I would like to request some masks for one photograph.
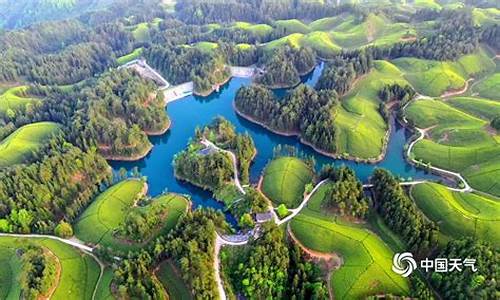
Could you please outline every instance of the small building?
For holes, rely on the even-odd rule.
[[[264,223],[273,220],[273,213],[270,211],[268,211],[264,213],[257,213],[255,214],[255,218],[257,223]]]

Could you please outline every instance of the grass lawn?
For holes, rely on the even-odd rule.
[[[142,47],[134,49],[131,53],[125,55],[118,58],[117,59],[117,63],[120,65],[126,64],[127,63],[135,59],[136,59],[142,55],[143,49]]]
[[[424,95],[435,97],[441,95],[447,91],[452,90],[458,90],[465,86],[466,80],[479,74],[489,72],[495,69],[495,64],[493,60],[489,58],[485,51],[479,50],[475,53],[463,56],[456,62],[445,61],[445,62],[421,59],[413,58],[400,58],[393,60],[393,63],[401,69],[404,73],[405,78],[409,81],[418,92]]]
[[[138,180],[125,180],[111,187],[103,193],[99,195],[95,201],[86,209],[77,222],[75,226],[75,235],[83,241],[98,244],[118,250],[124,251],[133,250],[143,246],[136,243],[124,241],[114,236],[114,232],[122,223],[125,219],[127,215],[132,209],[147,210],[149,206],[131,208],[144,187],[144,183]],[[161,231],[168,231],[174,227],[179,217],[187,210],[188,204],[188,200],[183,197],[176,194],[167,194],[156,197],[153,201],[156,204],[164,203],[170,207],[166,218],[163,222]]]
[[[52,122],[40,122],[23,126],[11,134],[0,142],[0,168],[26,162],[31,158],[33,152],[38,150],[40,148],[55,134],[60,133],[60,125]]]
[[[51,299],[91,299],[93,291],[99,275],[99,267],[96,261],[91,257],[70,246],[57,241],[44,238],[36,238],[28,239],[5,237],[0,237],[0,251],[2,259],[10,266],[6,268],[2,267],[0,270],[0,295],[2,295],[2,299],[19,299],[20,288],[19,281],[20,262],[15,253],[15,250],[28,243],[33,243],[45,247],[58,257],[61,264],[61,275],[59,283]],[[5,292],[6,298],[1,294]]]
[[[232,28],[236,28],[245,30],[257,35],[261,37],[265,37],[273,31],[273,29],[270,25],[264,24],[253,24],[245,22],[235,22]]]
[[[262,186],[262,192],[277,206],[280,204],[285,204],[287,208],[294,208],[298,206],[303,199],[306,184],[311,183],[313,176],[313,171],[301,160],[294,157],[281,157],[274,160],[268,164],[264,172],[264,176]]]
[[[497,102],[477,98],[459,97],[445,102],[434,100],[419,100],[411,103],[406,110],[407,118],[415,123],[417,127],[424,128],[435,126],[429,133],[429,137],[417,143],[413,149],[413,153],[417,159],[430,163],[434,166],[462,173],[471,186],[481,191],[500,196],[500,184],[498,180],[500,176],[500,136],[484,129],[489,123],[488,118],[494,116],[498,111],[499,107]]]
[[[360,80],[357,83],[349,93],[342,98],[342,104],[336,113],[335,123],[337,127],[337,154],[346,154],[365,159],[378,157],[382,152],[384,138],[389,127],[378,111],[380,101],[378,98],[378,91],[387,84],[397,83],[406,84],[405,80],[401,78],[401,73],[395,66],[388,62],[384,61],[376,61],[375,66],[371,72]]]
[[[204,52],[211,52],[219,47],[217,43],[209,42],[199,42],[195,44],[194,47]]]
[[[316,251],[327,253],[335,252],[342,257],[343,263],[341,267],[333,272],[331,279],[335,299],[357,299],[364,298],[369,295],[374,295],[380,293],[390,293],[394,295],[407,295],[409,291],[409,282],[404,278],[391,271],[393,253],[389,247],[385,245],[381,239],[369,230],[346,224],[342,224],[334,222],[320,214],[309,210],[307,210],[294,218],[290,224],[294,235],[305,246]]]
[[[500,86],[500,73],[494,73],[483,80],[477,84],[473,86],[473,92],[477,92],[479,96],[490,99],[499,100],[500,102],[500,94],[498,91],[498,86]]]
[[[425,183],[413,187],[411,191],[411,195],[419,207],[424,213],[429,218],[437,223],[441,232],[451,237],[458,238],[464,236],[469,236],[488,241],[496,247],[500,247],[500,201],[496,199],[473,193],[464,193],[454,192],[439,184],[433,183]]]
[[[176,269],[176,268],[170,260],[166,260],[161,263],[158,270],[156,274],[159,280],[165,289],[166,289],[170,299],[174,299],[185,300],[193,299],[193,296],[191,295],[189,287],[186,285],[180,276],[180,271]]]
[[[5,112],[10,109],[14,111],[23,108],[29,104],[35,104],[40,102],[40,100],[36,98],[30,97],[26,95],[26,91],[28,88],[28,86],[19,86],[10,88],[4,90],[0,97],[0,112]]]
[[[286,33],[301,33],[305,34],[310,32],[311,31],[310,27],[299,20],[295,19],[290,19],[288,20],[279,20],[274,22],[274,26],[278,31]]]

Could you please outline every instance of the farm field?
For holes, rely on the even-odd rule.
[[[336,113],[335,123],[337,127],[337,154],[348,155],[366,159],[378,157],[382,152],[384,140],[388,128],[387,124],[378,111],[380,101],[378,98],[378,91],[387,84],[395,83],[406,84],[405,80],[401,78],[401,72],[393,65],[389,62],[383,61],[376,61],[374,67],[370,73],[360,79],[349,93],[343,97],[342,104]]]
[[[427,138],[417,143],[412,151],[416,159],[431,163],[434,166],[462,173],[472,187],[496,196],[500,196],[500,186],[495,179],[500,177],[500,163],[498,159],[500,155],[500,136],[494,131],[484,130],[489,122],[488,117],[492,116],[499,110],[497,102],[481,99],[459,97],[446,102],[428,99],[412,102],[406,109],[407,116],[418,128],[431,128],[427,134]]]
[[[26,95],[27,86],[17,86],[4,90],[2,94],[0,94],[0,112],[5,113],[10,109],[14,111],[25,107],[29,104],[35,104],[40,102],[40,100],[36,98],[30,97]]]
[[[91,299],[99,274],[99,266],[95,260],[88,255],[84,255],[78,250],[70,246],[57,241],[45,238],[28,239],[5,237],[0,237],[0,253],[2,254],[0,260],[6,263],[0,270],[0,296],[4,299],[19,299],[20,291],[19,279],[20,263],[15,251],[22,245],[29,243],[37,244],[50,250],[58,259],[61,264],[61,275],[59,283],[50,299]]]
[[[441,232],[449,236],[457,238],[464,236],[471,236],[477,239],[485,240],[491,243],[497,247],[500,247],[500,202],[496,199],[473,193],[463,193],[451,191],[444,186],[434,183],[425,183],[414,186],[411,190],[411,195],[418,206],[424,213],[429,218],[437,223]]]
[[[156,273],[157,277],[169,295],[170,299],[188,300],[193,298],[189,291],[189,289],[184,282],[180,276],[179,272],[176,268],[171,261],[167,260],[161,263],[158,267],[158,271]]]
[[[343,264],[338,270],[334,270],[331,279],[332,288],[336,299],[356,299],[383,292],[395,295],[407,295],[409,291],[409,284],[407,280],[391,271],[393,252],[384,244],[382,240],[369,230],[349,225],[330,221],[332,220],[310,210],[300,214],[290,222],[292,233],[304,246],[319,252],[330,253],[335,252],[342,257]]]
[[[410,82],[417,92],[424,95],[435,97],[442,95],[447,91],[459,90],[465,86],[467,80],[472,77],[495,70],[495,62],[490,58],[484,50],[479,50],[475,53],[463,56],[455,62],[444,62],[413,58],[399,58],[392,61],[404,74],[405,78]]]
[[[52,122],[40,122],[23,126],[5,138],[4,140],[0,141],[0,168],[26,162],[31,158],[33,152],[39,149],[54,135],[60,132],[60,125]]]
[[[174,194],[167,194],[156,197],[151,204],[141,207],[133,207],[135,202],[141,197],[144,190],[145,185],[142,181],[136,180],[125,180],[111,187],[99,196],[84,212],[75,225],[75,235],[81,240],[95,244],[99,244],[117,250],[126,251],[136,249],[141,246],[141,244],[123,240],[114,236],[114,232],[124,221],[129,213],[133,210],[140,210],[147,211],[149,205],[168,205],[168,213],[161,226],[161,231],[166,232],[174,227],[178,218],[188,209],[188,200],[181,196]]]
[[[306,185],[312,181],[313,177],[313,171],[301,160],[294,157],[280,157],[270,162],[264,172],[262,184],[262,192],[277,206],[281,204],[285,204],[287,208],[294,208],[298,206],[302,200]]]

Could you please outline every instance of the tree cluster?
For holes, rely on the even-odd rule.
[[[300,81],[300,75],[304,75],[311,71],[315,67],[316,63],[315,53],[311,48],[305,47],[296,48],[289,46],[279,47],[272,52],[263,56],[261,63],[263,65],[264,73],[255,80],[262,84],[274,88],[282,88],[296,86]]]
[[[30,244],[18,250],[22,252],[21,257],[22,265],[20,275],[20,283],[23,299],[39,299],[40,296],[45,295],[54,283],[56,276],[56,266],[57,262],[53,256],[49,256],[48,253],[44,253],[44,249],[42,247]]]
[[[323,204],[328,208],[332,208],[338,211],[342,216],[346,215],[361,218],[366,218],[369,208],[369,202],[367,198],[364,194],[362,183],[357,178],[354,170],[346,166],[341,166],[340,168],[336,168],[332,165],[325,165],[321,172],[320,178],[324,179],[329,178],[333,183],[326,193],[326,194]]]
[[[184,215],[179,221],[174,229],[169,233],[167,237],[158,239],[154,246],[154,255],[158,261],[168,258],[174,259],[181,271],[183,280],[188,283],[191,288],[193,294],[199,299],[218,299],[218,293],[213,266],[214,264],[214,252],[216,233],[216,229],[227,230],[228,228],[224,215],[211,209],[199,209]]]
[[[155,299],[164,300],[166,299],[163,287],[158,281],[152,278],[152,272],[151,268],[154,260],[148,252],[142,249],[139,253],[130,253],[128,257],[122,261],[114,273],[114,279],[113,283],[117,288],[117,296],[121,299],[131,298],[142,299]]]
[[[342,52],[332,59],[323,70],[321,75],[316,85],[316,89],[320,90],[323,89],[335,90],[339,95],[343,95],[350,90],[355,80],[360,76],[369,72],[372,66],[372,57],[370,53],[363,50],[349,51]]]
[[[317,91],[305,85],[300,85],[288,94],[284,99],[278,100],[272,91],[258,85],[255,85],[247,87],[243,87],[238,90],[235,100],[235,105],[238,111],[254,120],[263,124],[273,130],[299,134],[301,138],[319,149],[333,153],[336,149],[335,142],[335,128],[333,116],[333,112],[338,104],[337,96],[335,92],[329,90]]]
[[[193,81],[195,92],[204,93],[211,90],[213,86],[224,82],[230,75],[229,71],[225,66],[225,57],[217,50],[210,52],[206,52],[193,47],[178,46],[174,47],[167,47],[155,45],[146,49],[143,54],[152,67],[161,72],[170,83],[177,84]]]
[[[453,240],[448,243],[445,248],[436,255],[437,258],[456,259],[462,259],[462,263],[465,258],[475,259],[475,263],[476,273],[470,267],[462,265],[460,267],[461,271],[456,270],[443,273],[439,273],[435,272],[430,275],[431,283],[444,299],[457,299],[461,298],[472,299],[494,299],[499,296],[500,290],[498,280],[500,277],[498,266],[500,263],[500,253],[492,246],[486,242],[477,241],[471,238],[461,238],[463,239]]]
[[[286,240],[282,230],[273,223],[268,221],[261,228],[259,239],[251,241],[246,251],[238,252],[238,256],[228,263],[229,267],[228,274],[233,287],[244,296],[253,299],[326,299],[329,295],[319,273],[318,268],[311,263],[304,260],[302,252],[299,247]]]
[[[6,232],[37,233],[51,233],[60,220],[72,221],[86,207],[96,194],[100,185],[109,181],[111,177],[108,166],[105,160],[94,152],[83,152],[77,148],[66,144],[61,151],[55,151],[41,161],[28,165],[20,165],[0,172],[0,231]]]
[[[206,126],[202,129],[196,129],[195,136],[198,140],[205,138],[212,142],[219,147],[223,149],[228,150],[234,153],[237,159],[239,174],[243,182],[249,182],[249,168],[256,151],[253,140],[248,133],[242,134],[237,134],[234,125],[222,117],[216,117],[210,125]]]
[[[115,233],[116,236],[122,239],[135,241],[140,243],[148,240],[151,236],[161,225],[169,212],[169,207],[167,203],[153,200],[146,207],[134,208],[128,213],[124,220]]]
[[[415,204],[405,193],[398,180],[387,171],[383,169],[376,169],[373,174],[370,180],[373,185],[373,192],[376,209],[390,228],[401,236],[408,246],[411,252],[420,256],[427,254],[436,245],[437,239],[437,225],[433,222],[427,219],[418,209]]]

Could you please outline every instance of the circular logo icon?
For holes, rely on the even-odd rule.
[[[413,257],[412,253],[408,252],[403,252],[405,253],[396,253],[393,258],[392,270],[396,273],[404,277],[408,277],[417,267],[417,264]]]

